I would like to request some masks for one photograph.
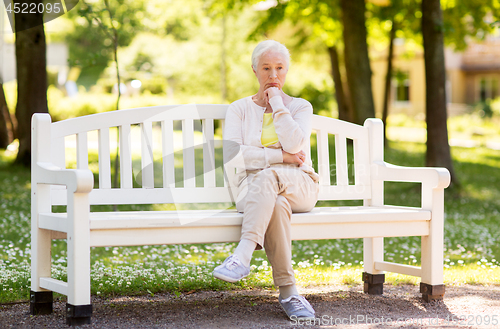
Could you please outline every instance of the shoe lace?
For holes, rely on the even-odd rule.
[[[226,268],[231,271],[237,267],[240,266],[240,262],[238,258],[234,255],[229,258],[228,259],[226,264]]]
[[[296,310],[304,309],[305,308],[306,309],[310,312],[314,314],[315,313],[314,310],[307,300],[302,296],[291,296],[290,302]]]

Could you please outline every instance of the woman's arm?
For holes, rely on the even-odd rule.
[[[243,120],[241,113],[232,103],[228,109],[226,114],[224,134],[224,148],[226,152],[224,152],[224,163],[226,163],[234,158],[238,157],[237,162],[237,167],[247,170],[264,169],[275,163],[283,163],[283,155],[281,149],[276,149],[243,145],[243,132],[242,128]]]
[[[268,101],[273,110],[273,120],[276,132],[283,149],[285,151],[292,154],[295,154],[304,149],[310,137],[311,131],[311,123],[313,111],[312,107],[309,102],[305,102],[294,114],[293,117],[288,109],[284,104],[281,96],[274,96]]]

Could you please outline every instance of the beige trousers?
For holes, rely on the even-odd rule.
[[[296,167],[283,166],[267,168],[254,174],[249,174],[240,186],[240,190],[236,204],[237,210],[244,213],[241,238],[257,242],[257,249],[264,247],[273,271],[273,278],[275,286],[285,286],[295,284],[294,272],[292,267],[291,238],[291,212],[308,212],[314,207],[317,201],[319,187],[309,175]]]

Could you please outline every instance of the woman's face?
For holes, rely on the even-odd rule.
[[[285,82],[286,76],[288,69],[286,61],[285,56],[278,52],[272,51],[268,51],[261,56],[258,64],[257,68],[253,68],[255,74],[258,80],[261,90],[264,91],[271,87],[276,87],[281,90]]]

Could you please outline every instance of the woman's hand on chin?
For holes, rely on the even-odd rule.
[[[268,87],[264,92],[265,99],[266,103],[269,103],[269,101],[272,97],[277,96],[282,96],[283,93],[282,92],[279,88],[275,87]]]
[[[293,154],[289,153],[283,150],[282,149],[283,159],[283,163],[294,164],[298,165],[299,167],[302,166],[305,160],[305,152],[303,151],[297,152],[299,153]]]

